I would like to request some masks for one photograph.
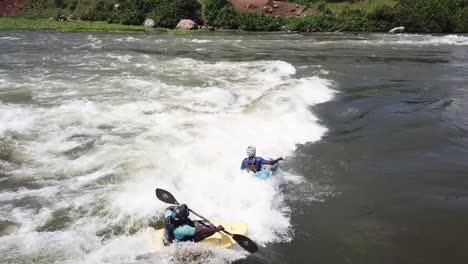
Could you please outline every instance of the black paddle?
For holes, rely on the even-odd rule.
[[[249,252],[252,253],[256,252],[258,249],[258,247],[252,240],[245,236],[238,234],[232,234],[225,230],[221,232],[223,232],[227,234],[233,238],[240,246]],[[162,189],[157,188],[156,191],[156,195],[159,200],[166,203],[179,205],[179,204],[173,195],[167,191]],[[190,209],[188,210],[208,223],[214,227],[215,225],[209,221],[209,220],[198,214],[194,211]]]

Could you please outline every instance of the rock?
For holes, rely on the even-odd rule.
[[[121,4],[118,3],[114,4],[113,9],[113,11],[118,11],[120,7],[120,5]]]
[[[282,25],[284,26],[281,26],[280,30],[282,31],[286,31],[286,26]]]
[[[250,3],[249,2],[246,6],[247,11],[248,10],[252,9],[256,9],[256,6],[254,4]]]
[[[399,26],[401,27],[397,27],[392,29],[387,33],[401,33],[405,32],[405,27],[403,26]]]
[[[273,6],[273,8],[279,8],[278,4],[275,3]]]
[[[53,17],[49,17],[50,22],[51,21],[56,19]]]
[[[290,12],[295,12],[297,10],[295,9],[291,9]]]
[[[264,8],[265,12],[269,14],[273,13],[274,10],[273,9],[271,6],[265,6]]]
[[[146,19],[144,23],[144,27],[147,28],[154,28],[155,26],[156,25],[154,20],[152,19]]]
[[[192,20],[188,19],[183,19],[177,24],[176,29],[186,29],[190,30],[194,29],[198,29],[198,25]]]
[[[70,21],[74,21],[75,19],[76,18],[72,15],[67,16],[67,19],[65,20]]]

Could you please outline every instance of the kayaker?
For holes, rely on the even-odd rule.
[[[166,208],[165,214],[164,229],[164,244],[166,245],[170,244],[174,241],[192,241],[197,242],[202,240],[220,231],[224,230],[223,226],[214,227],[210,227],[204,226],[196,229],[194,222],[189,218],[189,210],[186,204],[182,204],[178,206],[173,206]]]
[[[280,157],[272,161],[264,159],[261,157],[256,157],[256,150],[255,146],[248,146],[246,152],[248,157],[243,160],[241,166],[241,170],[245,169],[250,172],[257,172],[261,170],[261,166],[264,164],[269,165],[273,165],[280,161],[284,160],[282,159],[284,158]]]

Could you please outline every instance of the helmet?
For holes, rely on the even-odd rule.
[[[256,154],[256,148],[253,146],[248,146],[246,152],[248,157],[254,157]]]
[[[172,218],[173,219],[177,221],[182,221],[188,218],[189,214],[189,210],[186,204],[181,204],[173,211],[171,216]]]

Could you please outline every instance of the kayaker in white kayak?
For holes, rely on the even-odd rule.
[[[171,206],[167,208],[165,212],[164,231],[164,237],[163,241],[165,245],[169,245],[175,241],[192,241],[197,242],[209,237],[217,232],[225,230],[223,226],[213,227],[205,226],[201,226],[197,228],[192,220],[188,217],[190,213],[188,208],[186,204],[182,204],[178,206]]]
[[[250,171],[255,173],[261,170],[261,166],[264,164],[269,165],[273,165],[284,159],[280,157],[274,160],[268,160],[264,159],[261,157],[256,157],[256,150],[255,146],[248,146],[246,152],[248,157],[243,160],[241,166],[241,170],[245,169],[250,172]]]

